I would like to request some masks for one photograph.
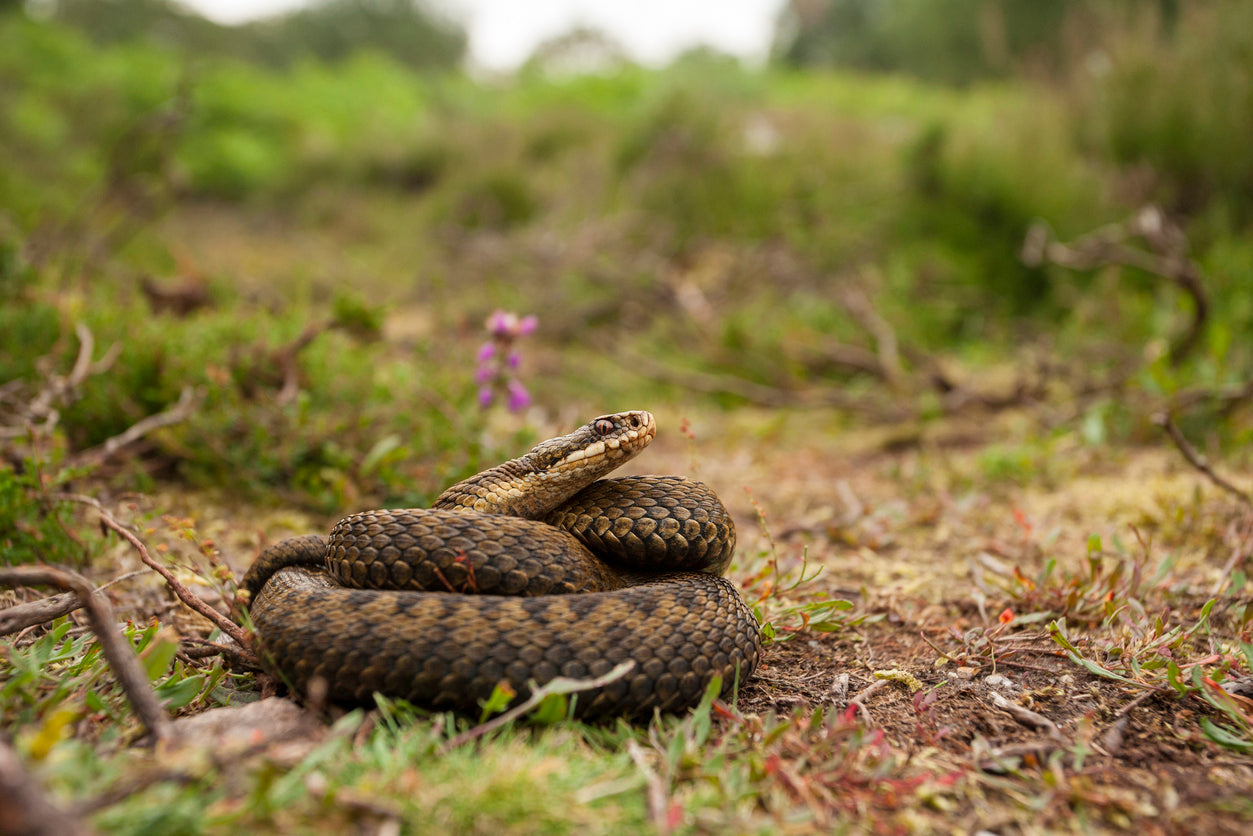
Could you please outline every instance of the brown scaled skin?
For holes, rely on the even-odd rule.
[[[507,683],[523,700],[531,683],[541,685],[559,676],[581,679],[604,675],[624,660],[634,664],[625,677],[577,696],[574,713],[585,718],[613,715],[640,717],[694,706],[714,676],[722,676],[724,695],[753,674],[761,649],[758,625],[733,584],[721,577],[734,547],[734,525],[715,495],[703,485],[675,477],[634,477],[593,481],[645,447],[655,432],[651,414],[626,413],[598,418],[568,436],[543,442],[527,455],[468,479],[441,495],[436,510],[371,511],[351,516],[337,524],[331,538],[307,537],[286,541],[266,550],[243,581],[252,594],[251,618],[270,666],[295,689],[303,691],[315,677],[327,682],[331,699],[368,704],[376,691],[430,708],[475,713],[499,683]],[[508,506],[552,523],[468,509]],[[545,468],[559,472],[552,483],[545,482]]]

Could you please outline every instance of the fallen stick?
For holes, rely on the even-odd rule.
[[[45,623],[79,609],[82,605],[81,599],[73,591],[52,596],[35,601],[13,606],[0,611],[0,636],[19,632],[30,627]]]
[[[82,607],[82,602],[78,595],[72,592],[51,596],[35,601],[13,606],[0,611],[0,635],[8,635],[50,621],[74,611]],[[101,590],[142,573],[138,572],[129,572],[98,587]]]
[[[989,693],[993,704],[999,709],[1011,715],[1017,722],[1028,727],[1047,732],[1052,737],[1059,740],[1064,740],[1064,736],[1054,722],[1042,715],[1011,702],[996,691]]]
[[[876,692],[886,687],[890,680],[886,679],[878,679],[861,691],[848,702],[848,706],[855,706],[858,710],[858,712],[868,724],[873,722],[866,705],[865,700]]]
[[[121,433],[106,440],[100,444],[72,456],[72,464],[91,466],[104,462],[120,449],[136,441],[156,429],[180,423],[190,416],[198,405],[199,397],[196,389],[189,385],[183,388],[177,402],[165,410],[140,420]]]

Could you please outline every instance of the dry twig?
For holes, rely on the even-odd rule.
[[[1024,263],[1033,266],[1048,262],[1079,271],[1086,271],[1110,264],[1129,266],[1169,279],[1193,300],[1193,317],[1186,332],[1171,348],[1170,358],[1176,366],[1196,347],[1208,318],[1209,304],[1199,266],[1188,255],[1189,243],[1182,229],[1170,222],[1157,206],[1145,206],[1128,222],[1103,227],[1068,244],[1061,243],[1046,222],[1038,221],[1028,232],[1021,254]],[[1147,252],[1125,244],[1128,238],[1141,238],[1151,251]]]
[[[45,623],[79,609],[82,605],[81,599],[74,592],[67,592],[0,610],[0,635],[7,635],[21,631],[30,627]]]
[[[69,374],[64,376],[53,373],[49,374],[42,389],[26,403],[18,405],[10,424],[0,427],[0,438],[18,438],[33,430],[43,433],[51,432],[60,421],[60,409],[77,400],[79,388],[89,375],[101,373],[109,368],[119,355],[121,346],[116,343],[107,350],[100,360],[92,360],[95,348],[94,337],[87,325],[76,323],[75,332],[79,342],[79,351]]]
[[[990,699],[997,708],[1009,714],[1017,721],[1026,726],[1048,733],[1050,737],[1060,740],[1064,740],[1062,733],[1053,721],[1040,714],[1013,703],[997,692],[993,691],[990,694]]]
[[[91,497],[75,494],[51,494],[48,499],[78,502],[89,505],[98,512],[102,525],[116,532],[134,547],[144,563],[159,574],[181,602],[207,619],[245,648],[252,646],[243,629],[205,602],[177,579],[168,569],[152,558],[144,542],[120,522],[97,500]]]
[[[119,450],[133,443],[154,430],[182,422],[193,413],[199,402],[199,395],[195,387],[188,385],[183,388],[178,401],[172,406],[163,411],[140,420],[121,433],[106,440],[97,446],[76,454],[71,459],[72,465],[96,465],[102,463]]]
[[[1217,597],[1229,581],[1230,577],[1236,566],[1242,564],[1253,552],[1253,520],[1246,518],[1243,535],[1236,539],[1231,555],[1221,571],[1211,593],[1211,597]],[[1233,523],[1228,533],[1229,539],[1235,537],[1235,531],[1236,523]]]
[[[1216,473],[1210,466],[1206,457],[1200,453],[1189,443],[1168,413],[1161,412],[1154,415],[1152,420],[1158,426],[1164,429],[1186,460],[1214,484],[1225,491],[1237,497],[1247,505],[1253,506],[1253,499],[1248,492],[1239,488]]]
[[[879,374],[894,388],[900,389],[904,385],[906,375],[901,362],[900,349],[896,333],[889,323],[880,315],[867,294],[859,287],[847,284],[839,295],[842,306],[872,336],[876,343]]]
[[[437,750],[440,755],[480,737],[521,716],[535,707],[551,694],[569,694],[601,687],[622,678],[634,668],[635,662],[628,660],[617,665],[606,674],[596,677],[578,680],[559,677],[533,690],[530,696],[521,703],[486,722],[462,732],[444,743]]]
[[[865,700],[872,695],[881,689],[886,688],[890,680],[886,679],[877,679],[870,685],[861,691],[852,699],[848,701],[848,706],[855,706],[862,717],[868,724],[874,723],[869,713]]]
[[[0,635],[8,635],[52,620],[82,607],[82,602],[76,593],[67,592],[0,610]],[[129,572],[100,586],[101,590],[139,574],[139,572]]]

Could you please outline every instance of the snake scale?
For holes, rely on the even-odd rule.
[[[722,577],[736,543],[733,521],[714,493],[703,484],[672,476],[601,478],[641,451],[656,433],[653,415],[640,410],[599,417],[570,434],[542,442],[525,455],[450,486],[429,509],[366,511],[342,519],[328,537],[306,535],[266,548],[246,574],[242,586],[251,593],[250,615],[267,667],[300,693],[320,678],[332,700],[369,704],[376,692],[433,709],[476,712],[498,684],[505,683],[523,700],[531,690],[560,676],[581,679],[604,676],[623,661],[633,663],[624,677],[578,694],[573,710],[579,717],[642,716],[694,706],[714,676],[722,677],[724,696],[754,673],[762,649],[758,624],[732,583]]]

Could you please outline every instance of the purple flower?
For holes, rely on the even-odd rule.
[[[521,356],[515,345],[519,339],[534,332],[538,324],[538,319],[534,314],[521,317],[513,312],[497,309],[488,316],[483,324],[490,338],[479,347],[476,356],[477,364],[473,379],[479,387],[478,399],[481,406],[485,408],[492,404],[497,393],[502,395],[508,408],[515,412],[526,408],[532,401],[530,394],[517,378],[516,373],[521,365]]]
[[[507,406],[510,411],[515,412],[521,411],[531,404],[531,396],[522,384],[515,379],[510,379],[507,385]]]
[[[497,310],[490,315],[485,324],[486,330],[496,337],[515,336],[518,325],[518,318],[514,313]]]

